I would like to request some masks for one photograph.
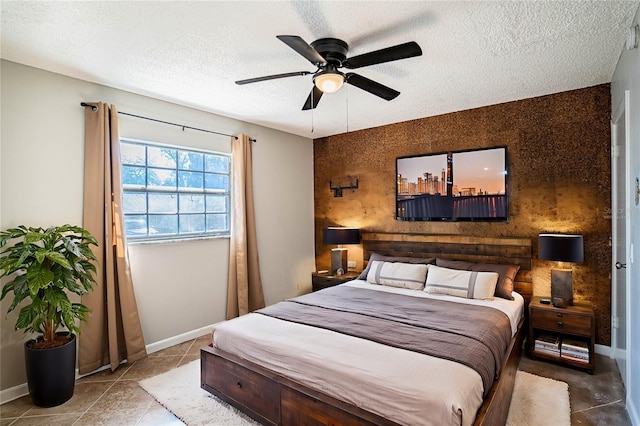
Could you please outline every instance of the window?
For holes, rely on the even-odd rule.
[[[230,156],[226,154],[188,149],[133,140],[120,139],[123,193],[123,207],[126,237],[131,240],[180,239],[207,236],[228,236],[230,217]]]

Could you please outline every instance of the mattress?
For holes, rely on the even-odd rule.
[[[254,313],[222,323],[213,332],[213,345],[219,349],[248,360],[279,373],[307,386],[399,423],[409,425],[471,425],[478,409],[482,403],[483,387],[481,376],[473,369],[458,363],[322,329],[281,320]],[[492,307],[505,313],[510,320],[513,335],[517,330],[517,325],[523,314],[523,297],[514,292],[514,302],[497,298],[487,301],[429,294],[421,291],[376,285],[357,280],[342,285],[396,293]]]

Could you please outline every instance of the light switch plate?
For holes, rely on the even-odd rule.
[[[355,268],[356,266],[356,262],[354,261],[348,261],[348,268]]]

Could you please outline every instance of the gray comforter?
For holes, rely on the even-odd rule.
[[[482,378],[485,397],[498,375],[511,339],[511,327],[508,317],[502,312],[495,309],[427,298],[417,298],[403,295],[343,286],[338,286],[284,301],[257,311],[257,313],[288,321],[326,329],[396,347],[458,362],[475,370]]]

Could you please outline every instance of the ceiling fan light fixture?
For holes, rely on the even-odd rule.
[[[291,35],[278,35],[277,38],[291,48],[317,68],[315,72],[305,71],[291,72],[235,81],[239,85],[302,75],[313,74],[313,80],[314,85],[302,108],[303,111],[316,108],[324,93],[332,93],[337,91],[346,83],[385,100],[389,101],[396,98],[400,92],[377,82],[352,72],[343,73],[337,69],[341,68],[354,69],[418,56],[422,55],[422,51],[417,43],[413,41],[381,49],[347,58],[349,45],[342,40],[334,38],[321,38],[309,44],[300,37]]]
[[[313,80],[316,87],[320,90],[325,93],[333,93],[337,91],[341,88],[343,84],[345,79],[343,74],[336,71],[334,72],[325,72],[316,74]]]

